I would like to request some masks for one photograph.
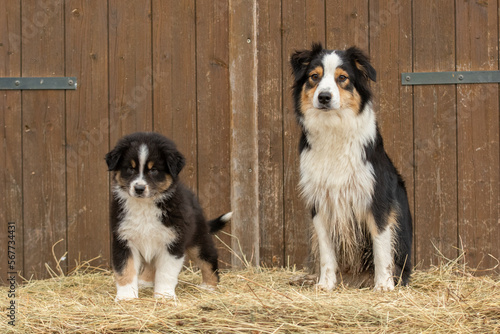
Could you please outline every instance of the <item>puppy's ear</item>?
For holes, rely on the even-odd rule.
[[[369,79],[375,82],[376,80],[376,71],[370,63],[369,57],[365,53],[356,47],[352,47],[348,49],[347,48],[346,53],[347,57],[351,62],[354,67],[359,71],[360,71],[364,78],[368,81]]]
[[[290,58],[290,62],[293,72],[296,81],[303,77],[306,71],[309,64],[314,57],[323,50],[321,43],[313,43],[311,49],[312,50],[303,50],[294,52]]]
[[[106,154],[105,159],[108,167],[108,171],[113,171],[118,169],[119,163],[127,147],[127,143],[123,141],[119,141],[115,148]]]
[[[171,176],[174,178],[176,178],[182,169],[185,165],[186,162],[184,157],[179,151],[175,150],[171,150],[168,152],[166,152],[166,159],[167,167]]]

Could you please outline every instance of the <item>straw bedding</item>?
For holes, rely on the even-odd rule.
[[[66,276],[56,274],[52,279],[27,281],[16,288],[16,301],[18,308],[15,328],[7,324],[5,301],[0,304],[2,319],[0,326],[0,333],[247,333],[489,333],[500,333],[500,278],[496,275],[476,277],[456,260],[429,270],[415,270],[410,286],[387,293],[376,293],[369,289],[357,289],[340,286],[332,292],[317,291],[311,283],[313,279],[296,279],[307,273],[291,269],[249,268],[238,271],[222,272],[218,291],[206,291],[197,286],[201,279],[201,274],[192,268],[187,268],[181,273],[176,300],[154,300],[151,289],[143,289],[138,300],[114,302],[115,288],[111,271],[91,267],[87,262]],[[0,299],[7,301],[7,287],[1,286]]]

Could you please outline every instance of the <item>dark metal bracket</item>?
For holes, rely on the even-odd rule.
[[[0,79],[0,90],[77,90],[77,77],[4,77]]]
[[[463,84],[486,83],[500,83],[500,71],[460,71],[456,72],[426,72],[404,73],[401,74],[401,79],[402,85],[427,85],[450,84]]]

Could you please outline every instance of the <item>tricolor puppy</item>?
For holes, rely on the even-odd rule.
[[[117,289],[116,300],[136,298],[138,294],[139,283],[146,285],[154,285],[154,297],[174,298],[179,274],[183,266],[184,259],[186,252],[196,261],[202,272],[203,285],[216,286],[218,282],[218,262],[217,253],[211,234],[220,230],[231,217],[231,212],[209,222],[205,220],[202,210],[194,194],[179,181],[179,173],[185,164],[185,160],[172,141],[157,133],[135,133],[126,136],[119,140],[115,148],[107,154],[105,158],[109,169],[112,173],[112,197],[110,215],[110,222],[113,240],[112,242],[113,264]]]
[[[293,90],[296,115],[302,132],[299,148],[300,154],[300,185],[303,197],[312,213],[320,259],[320,274],[319,287],[330,291],[337,285],[337,272],[355,275],[373,274],[375,290],[392,290],[400,278],[403,285],[408,284],[411,271],[412,222],[404,183],[385,151],[373,108],[370,81],[376,81],[376,72],[365,54],[353,47],[343,51],[322,49],[321,44],[313,44],[311,50],[297,51],[290,58],[295,80]]]

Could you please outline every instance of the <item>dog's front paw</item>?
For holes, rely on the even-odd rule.
[[[329,291],[330,291],[336,288],[337,284],[336,278],[334,277],[324,277],[326,278],[321,278],[319,282],[316,284],[316,288],[320,290]]]
[[[392,278],[390,278],[380,282],[376,282],[374,289],[374,291],[379,292],[386,292],[394,290],[394,282]]]
[[[157,299],[176,299],[175,291],[171,290],[166,290],[164,291],[155,291],[154,296]]]
[[[133,294],[125,294],[121,293],[123,294],[117,294],[115,298],[115,302],[130,300],[137,298],[137,296],[136,295],[132,293]]]

